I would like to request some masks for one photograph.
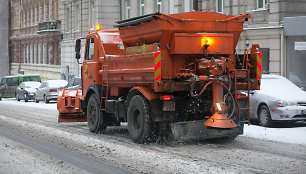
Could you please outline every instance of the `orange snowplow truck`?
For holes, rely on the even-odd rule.
[[[249,108],[248,95],[238,96],[238,90],[245,90],[247,94],[252,90],[259,89],[261,74],[261,56],[258,45],[252,45],[250,52],[246,49],[244,55],[239,56],[234,52],[240,35],[243,30],[243,24],[251,15],[229,16],[217,13],[197,11],[170,15],[158,13],[145,15],[116,22],[117,30],[109,30],[103,31],[98,24],[95,32],[91,32],[86,36],[85,53],[81,71],[82,83],[82,91],[63,91],[58,97],[59,122],[76,122],[87,121],[90,131],[95,133],[102,132],[109,126],[118,125],[122,122],[127,122],[129,135],[135,143],[145,143],[153,141],[160,137],[173,137],[178,141],[200,140],[214,138],[234,138],[243,132],[244,123],[249,121],[248,112]],[[80,38],[76,42],[76,58],[80,60]]]

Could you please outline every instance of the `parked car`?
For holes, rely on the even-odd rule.
[[[29,100],[34,100],[34,93],[36,90],[41,84],[40,82],[22,82],[16,90],[16,99],[17,101],[24,100],[25,100],[26,103]]]
[[[38,75],[17,75],[15,76],[4,76],[1,81],[0,86],[0,101],[2,97],[3,98],[15,98],[16,96],[16,90],[19,85],[23,82],[31,81],[40,82],[41,80],[40,76]]]
[[[254,120],[258,120],[261,126],[269,127],[273,125],[275,121],[295,121],[306,120],[306,92],[301,89],[287,79],[283,77],[275,75],[263,75],[261,83],[261,90],[252,91],[250,97],[250,118]]]
[[[77,77],[73,78],[69,81],[67,86],[64,88],[67,90],[72,90],[81,89],[82,87],[81,83],[81,79],[80,77]]]
[[[34,99],[37,104],[40,101],[45,101],[45,103],[49,103],[50,100],[55,100],[56,102],[58,94],[58,90],[60,90],[60,88],[63,88],[69,83],[65,80],[49,80],[42,83],[41,84],[37,90],[34,94]]]

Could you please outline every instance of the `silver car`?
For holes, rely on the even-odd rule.
[[[16,90],[16,99],[17,101],[24,100],[25,100],[26,103],[28,100],[34,100],[34,93],[36,90],[41,84],[40,82],[33,82],[27,81],[29,82],[22,82]]]
[[[260,90],[252,91],[250,97],[250,117],[254,120],[258,120],[261,125],[267,127],[272,126],[275,121],[293,121],[306,120],[306,92],[301,89],[287,79],[281,76],[273,75],[263,75],[262,79],[261,88]]]
[[[60,88],[63,88],[69,83],[65,80],[49,80],[42,83],[41,84],[37,90],[34,94],[35,102],[37,103],[40,101],[45,101],[45,103],[49,103],[50,100],[55,100],[56,102],[58,94],[58,90],[60,90]]]

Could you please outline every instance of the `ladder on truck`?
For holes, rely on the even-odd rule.
[[[235,96],[235,100],[238,102],[239,100],[243,101],[244,99],[247,102],[245,106],[241,107],[240,108],[239,103],[238,103],[239,121],[242,122],[250,124],[250,89],[251,85],[250,76],[250,71],[247,66],[251,66],[248,63],[248,49],[245,49],[244,53],[244,57],[242,67],[241,69],[237,69],[233,71],[234,75],[234,82]],[[240,116],[241,112],[242,111],[247,111],[247,120],[241,120]],[[239,95],[238,90],[246,90],[247,94],[248,95]]]
[[[102,63],[103,63],[102,66],[102,81],[101,98],[101,103],[100,108],[102,111],[106,111],[107,105],[108,96],[109,88],[109,72],[108,74],[109,68],[109,57],[107,56],[105,56]],[[106,76],[106,78],[105,80],[103,76]]]

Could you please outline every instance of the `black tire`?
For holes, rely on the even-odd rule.
[[[19,94],[16,94],[16,100],[19,101],[20,101]]]
[[[266,105],[262,105],[262,107],[261,105],[258,111],[258,116],[259,124],[262,126],[267,127],[271,127],[273,123],[272,122],[271,115],[269,109]]]
[[[24,94],[24,98],[25,102],[29,102],[28,101],[26,94]]]
[[[153,141],[153,139],[154,127],[152,122],[151,111],[149,103],[143,96],[137,95],[131,99],[131,100],[128,107],[127,117],[128,123],[128,128],[129,134],[132,140],[136,143],[148,143],[152,141]]]
[[[44,96],[44,101],[45,103],[49,103],[49,99],[48,101],[47,96]]]
[[[92,94],[89,99],[87,107],[87,119],[88,125],[90,132],[97,133],[104,131],[106,129],[106,125],[105,125],[103,116],[103,112],[100,111],[100,101],[99,97],[95,94]]]
[[[36,97],[36,95],[34,95],[34,97],[35,103],[39,103],[39,101]]]

